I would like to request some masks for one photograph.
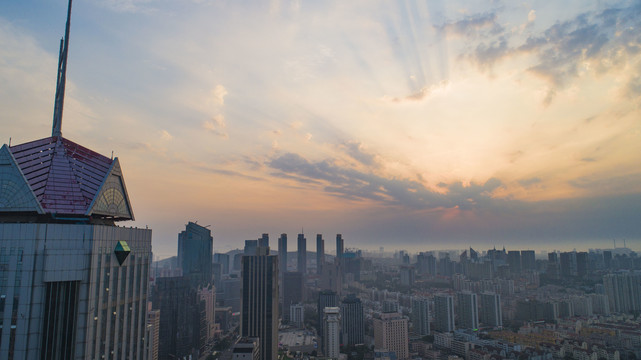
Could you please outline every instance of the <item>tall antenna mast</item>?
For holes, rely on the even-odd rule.
[[[57,81],[55,99],[52,132],[52,136],[62,136],[61,130],[61,126],[63,110],[66,78],[67,59],[70,28],[70,20],[72,4],[72,0],[69,0],[66,25],[65,35],[63,39],[61,39],[60,46],[59,59],[57,75]]]

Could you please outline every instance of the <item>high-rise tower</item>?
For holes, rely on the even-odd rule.
[[[255,255],[245,255],[242,259],[241,324],[241,336],[259,338],[260,360],[277,360],[278,342],[278,306],[279,302],[278,279],[278,257],[274,255],[269,255],[269,248],[258,247]]]
[[[461,292],[457,294],[458,302],[458,328],[467,329],[471,329],[475,330],[479,328],[478,317],[478,305],[477,294],[470,292]]]
[[[364,344],[364,323],[363,306],[361,300],[353,294],[351,294],[344,298],[340,306],[342,317],[342,340],[344,345],[349,345]]]
[[[434,330],[441,332],[449,332],[454,331],[454,303],[452,295],[440,294],[442,295],[434,295]]]
[[[53,122],[51,137],[11,146],[3,145],[0,149],[0,263],[2,283],[0,287],[0,359],[99,359],[102,354],[111,354],[120,358],[140,358],[144,355],[149,268],[151,252],[151,230],[116,226],[116,222],[134,219],[119,159],[103,156],[62,136],[62,121],[70,27],[71,3],[69,0],[65,36],[61,41]]]
[[[188,277],[193,287],[206,287],[212,283],[212,274],[213,238],[209,229],[190,221],[186,226],[185,230],[180,233],[178,237],[178,265],[182,270],[183,276]]]
[[[316,241],[316,272],[318,275],[322,275],[322,270],[325,259],[325,252],[324,239],[322,238],[322,234],[317,234]]]
[[[297,271],[304,275],[306,274],[307,262],[306,239],[302,233],[298,234],[297,245],[298,245],[297,260]]]

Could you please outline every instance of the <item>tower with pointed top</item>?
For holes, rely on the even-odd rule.
[[[3,145],[0,149],[0,270],[2,274],[0,284],[0,359],[70,359],[141,358],[144,354],[148,275],[151,253],[151,230],[115,226],[120,221],[133,220],[134,216],[119,160],[104,156],[63,137],[61,128],[69,37],[71,0],[68,5],[65,36],[61,42],[53,119],[52,136],[13,146]]]

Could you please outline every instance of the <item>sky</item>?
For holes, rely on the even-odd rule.
[[[465,247],[551,250],[609,248],[616,244],[641,251],[641,1],[402,1],[380,0],[321,1],[183,0],[77,0],[73,3],[65,104],[62,125],[62,136],[110,157],[112,151],[120,160],[136,220],[122,226],[152,227],[154,255],[162,258],[176,254],[177,235],[189,220],[211,227],[216,252],[243,247],[243,241],[269,232],[273,249],[280,233],[289,233],[289,251],[294,251],[296,234],[304,230],[310,251],[314,251],[316,233],[324,234],[327,252],[333,253],[335,233],[342,233],[347,248],[423,251]],[[66,0],[0,1],[0,142],[16,144],[50,136],[59,45],[64,32]]]

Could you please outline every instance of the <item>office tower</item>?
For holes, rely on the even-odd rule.
[[[395,352],[398,360],[409,359],[408,332],[408,321],[398,313],[382,313],[380,319],[374,319],[374,328],[375,348]]]
[[[521,260],[522,270],[536,270],[536,263],[535,254],[534,250],[522,250],[521,253]]]
[[[265,247],[269,247],[269,236],[267,233],[263,233],[261,237],[261,238],[258,239],[258,246]]]
[[[290,321],[289,313],[290,313],[289,309],[291,305],[297,304],[303,302],[304,280],[303,275],[299,272],[287,272],[283,274],[283,309],[282,313],[283,319],[286,322]]]
[[[401,285],[407,286],[411,286],[410,287],[414,285],[415,277],[415,269],[413,266],[409,266],[405,265],[400,268],[400,281]]]
[[[325,307],[323,311],[324,315],[323,320],[324,326],[323,324],[324,331],[323,335],[324,343],[323,351],[326,358],[334,359],[338,359],[340,351],[340,309],[337,307]]]
[[[460,292],[457,294],[458,302],[458,328],[467,329],[478,329],[478,305],[477,294],[470,292]]]
[[[178,239],[178,265],[182,270],[182,274],[189,279],[193,287],[205,287],[212,283],[212,278],[213,274],[212,269],[213,238],[209,229],[190,221],[186,226],[186,229],[179,234]]]
[[[297,271],[304,275],[306,274],[307,264],[306,237],[305,239],[304,234],[298,234],[297,245],[298,245],[297,260]]]
[[[304,312],[305,308],[304,305],[299,303],[300,304],[294,304],[289,307],[289,319],[290,325],[292,325],[300,329],[304,328]]]
[[[221,274],[229,274],[230,266],[229,268],[230,262],[230,258],[228,254],[216,253],[214,253],[214,263],[217,263],[221,265]]]
[[[322,334],[324,334],[323,316],[323,310],[327,307],[338,307],[338,295],[334,291],[324,290],[319,292],[318,305],[317,303],[318,325],[317,333],[321,335],[321,340],[319,344],[319,348],[323,349],[323,339]]]
[[[611,312],[620,313],[626,313],[635,312],[641,310],[641,274],[626,272],[620,272],[622,273],[608,274],[603,277],[603,283],[608,300]]]
[[[360,281],[360,274],[363,260],[358,252],[344,252],[341,259],[340,268],[339,268],[342,275],[342,279],[346,281],[349,279],[353,279],[355,281]],[[351,278],[346,276],[351,275]]]
[[[411,318],[413,327],[413,333],[420,336],[428,335],[430,334],[429,313],[429,299],[423,298],[413,297],[411,302],[412,316]]]
[[[242,338],[233,346],[232,353],[232,360],[260,360],[261,356],[260,351],[259,340],[255,338]]]
[[[279,299],[278,282],[278,256],[269,255],[269,248],[258,247],[255,255],[243,256],[242,261],[241,330],[241,336],[259,338],[260,360],[277,360],[278,342],[278,321],[279,317],[278,310]]]
[[[454,301],[452,296],[444,294],[434,295],[434,330],[441,332],[449,332],[454,331]]]
[[[256,255],[257,247],[258,249],[258,240],[245,240],[245,244],[243,252],[243,256],[251,256]]]
[[[167,360],[198,355],[205,343],[204,338],[207,331],[204,320],[205,302],[201,300],[196,290],[190,284],[188,277],[168,277],[156,279],[153,295],[153,310],[160,310],[159,351],[159,360]]]
[[[159,360],[159,346],[160,310],[151,310],[148,308],[146,333],[147,343],[146,353],[144,359],[151,360]]]
[[[151,230],[115,226],[118,221],[135,220],[118,158],[106,157],[63,137],[61,129],[70,23],[71,2],[69,2],[67,24],[59,58],[53,128],[51,137],[11,146],[3,145],[0,149],[0,359],[49,359],[96,358],[101,354],[113,353],[120,357],[141,358],[145,350],[148,274],[151,255]]]
[[[577,275],[577,265],[576,252],[561,252],[560,255],[560,272],[562,277],[571,277]]]
[[[480,318],[482,324],[487,327],[502,327],[502,311],[500,299],[500,295],[492,292],[481,293],[481,305]]]
[[[336,237],[336,258],[338,263],[340,263],[343,256],[344,250],[344,241],[342,237],[342,234],[337,234]]]
[[[507,262],[509,269],[512,274],[518,274],[520,273],[522,269],[521,258],[521,252],[519,251],[508,251],[507,256]]]
[[[322,237],[322,234],[317,234],[316,241],[316,262],[317,272],[315,272],[319,275],[322,275],[322,269],[324,262],[325,259],[324,240]]]
[[[361,300],[352,293],[345,298],[340,306],[341,310],[342,324],[342,343],[345,345],[349,345],[364,344],[364,327],[363,306]]]

